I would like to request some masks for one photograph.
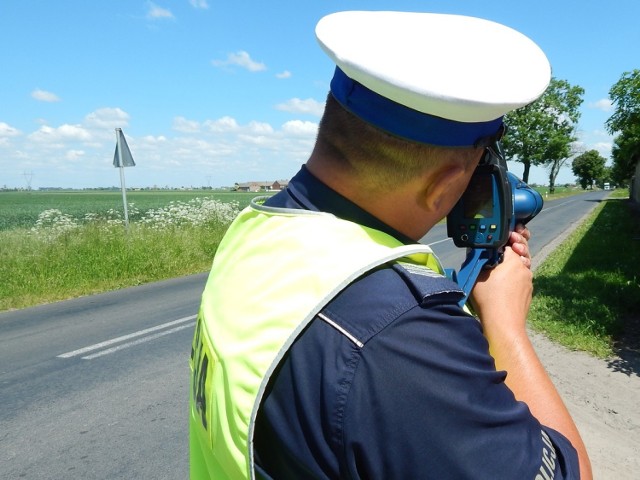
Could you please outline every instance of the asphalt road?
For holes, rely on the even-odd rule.
[[[539,254],[545,246],[550,244],[569,227],[580,221],[585,214],[591,211],[609,192],[601,191],[593,191],[544,203],[543,210],[527,225],[532,232],[532,237],[529,243],[532,256]],[[440,259],[445,268],[452,268],[457,269],[465,259],[465,253],[464,249],[455,248],[451,239],[446,237],[446,224],[442,223],[433,228],[420,242],[429,244]]]
[[[193,325],[206,275],[202,274],[17,311],[0,313],[0,479],[55,479],[188,479],[188,436],[187,432],[188,362]],[[591,192],[547,203],[530,225],[534,235],[530,245],[534,255],[578,221],[606,196],[606,192]],[[446,226],[438,225],[422,241],[431,245],[446,267],[458,268],[465,253],[446,238]]]

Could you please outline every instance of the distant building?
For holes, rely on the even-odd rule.
[[[236,183],[234,189],[240,192],[265,192],[278,191],[282,190],[286,188],[288,184],[288,180],[277,180],[272,182],[256,181],[246,182],[240,183]]]

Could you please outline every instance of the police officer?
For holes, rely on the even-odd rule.
[[[520,226],[512,233],[501,264],[480,277],[472,292],[475,317],[457,305],[464,293],[443,275],[439,260],[418,240],[448,213],[464,191],[485,149],[501,137],[503,114],[534,101],[547,87],[551,71],[545,55],[525,36],[499,24],[471,17],[401,12],[341,12],[324,17],[316,27],[317,40],[337,66],[314,150],[306,163],[284,191],[266,200],[256,200],[237,217],[219,246],[203,296],[193,343],[190,421],[191,478],[497,479],[591,478],[589,460],[576,427],[530,344],[525,326],[532,290],[527,229]]]

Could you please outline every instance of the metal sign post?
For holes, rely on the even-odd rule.
[[[135,166],[135,163],[121,128],[115,128],[117,140],[113,163],[114,166],[119,168],[120,172],[120,178],[123,202],[125,226],[128,229],[129,224],[125,182],[124,171],[124,167]]]

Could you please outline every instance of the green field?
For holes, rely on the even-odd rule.
[[[102,215],[112,210],[122,213],[123,209],[122,193],[118,190],[104,191],[52,191],[0,191],[0,231],[9,230],[16,228],[30,228],[35,225],[39,215],[46,210],[55,209],[80,221],[88,214]],[[143,191],[127,191],[127,204],[134,206],[140,216],[149,210],[165,207],[171,202],[187,202],[195,198],[208,198],[224,202],[236,202],[241,209],[248,205],[251,199],[264,194],[207,190],[172,191],[168,190],[148,190]],[[582,191],[558,187],[554,196],[545,195],[546,187],[538,187],[537,190],[548,199],[579,193]]]
[[[40,214],[48,209],[56,209],[78,220],[82,220],[86,214],[104,214],[112,209],[122,212],[123,208],[122,193],[118,190],[112,191],[64,191],[56,192],[22,191],[18,192],[12,191],[0,192],[0,231],[18,228],[30,228],[34,226]],[[195,198],[209,198],[224,202],[237,202],[240,209],[248,205],[251,199],[261,194],[254,193],[226,192],[206,190],[174,191],[157,190],[153,191],[129,191],[126,196],[128,205],[133,204],[140,215],[151,209],[163,208],[171,202],[187,202]]]
[[[123,207],[120,192],[0,192],[0,217],[5,227],[0,233],[0,311],[24,307],[121,288],[208,270],[226,228],[242,207],[259,194],[199,191],[179,192],[157,191],[153,192],[131,192],[126,198],[140,211],[127,229],[123,228],[122,220],[110,215],[88,221],[86,215]],[[531,326],[568,347],[605,357],[614,353],[621,334],[637,319],[640,306],[640,284],[637,267],[640,263],[640,218],[629,209],[627,190],[615,190],[590,216],[536,271],[535,292],[530,313]],[[60,210],[59,214],[48,216],[42,212]],[[579,191],[557,192],[562,195]]]

